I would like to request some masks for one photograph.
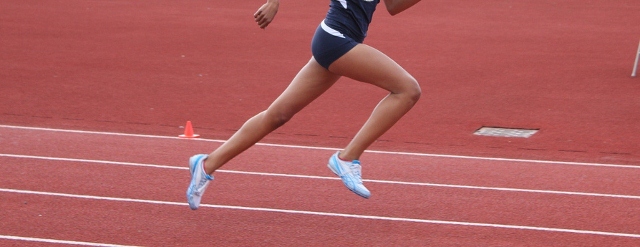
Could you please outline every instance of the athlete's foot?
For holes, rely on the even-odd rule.
[[[328,165],[332,172],[339,176],[342,180],[345,186],[350,190],[360,196],[364,198],[370,198],[370,192],[363,184],[361,176],[361,166],[359,160],[354,160],[350,162],[341,160],[338,156],[340,152],[336,152],[329,160]]]
[[[191,176],[191,181],[186,194],[189,205],[192,210],[198,209],[202,196],[211,180],[215,179],[210,175],[204,172],[204,162],[208,156],[204,154],[193,155],[189,160],[189,165]]]

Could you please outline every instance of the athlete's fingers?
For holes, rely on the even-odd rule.
[[[258,16],[259,15],[263,13],[264,5],[262,6],[254,13],[254,17],[257,18]]]
[[[256,24],[257,22],[258,24],[264,21],[264,15],[261,14],[255,17]]]
[[[259,23],[259,27],[263,29],[267,27],[270,23],[269,21],[264,21],[261,23]]]
[[[262,15],[259,15],[255,20],[258,25],[262,28],[264,26],[265,22],[269,21],[264,17],[266,16]]]
[[[272,19],[270,19],[265,16],[258,16],[260,17],[256,18],[256,22],[259,26],[260,28],[264,28],[272,22]]]
[[[264,29],[267,26],[272,22],[278,10],[278,2],[274,3],[270,1],[263,5],[262,5],[254,15],[255,20],[259,27]]]
[[[270,21],[267,19],[263,13],[259,13],[255,18],[256,23],[258,24],[260,28],[263,28],[267,26]]]

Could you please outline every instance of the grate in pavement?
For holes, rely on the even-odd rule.
[[[525,129],[513,128],[491,127],[483,127],[479,129],[473,134],[478,135],[487,136],[508,137],[512,137],[529,138],[539,130],[537,129]]]

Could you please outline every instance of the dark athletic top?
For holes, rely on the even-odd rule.
[[[367,31],[377,4],[381,1],[379,0],[331,0],[330,7],[324,21],[326,25],[355,40],[361,43],[367,35]]]

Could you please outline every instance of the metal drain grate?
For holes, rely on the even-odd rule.
[[[537,129],[521,129],[511,128],[491,127],[483,127],[479,129],[473,134],[478,135],[487,136],[508,137],[512,137],[529,138],[539,130]]]

